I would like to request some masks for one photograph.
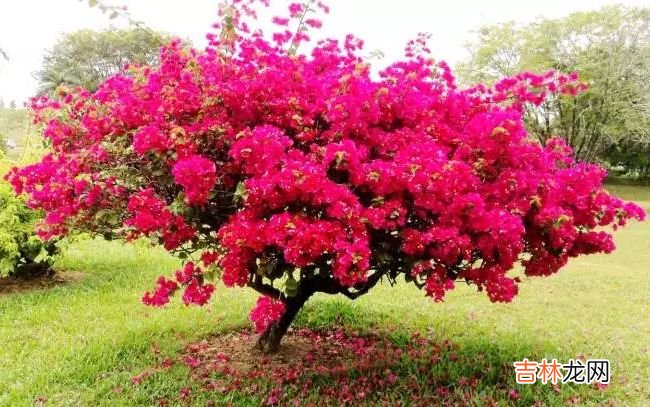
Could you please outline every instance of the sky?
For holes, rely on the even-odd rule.
[[[432,34],[431,46],[434,56],[453,65],[467,57],[465,44],[472,39],[476,30],[484,25],[507,21],[530,22],[540,17],[553,18],[561,17],[576,11],[593,10],[606,5],[618,4],[650,7],[650,0],[449,0],[445,1],[427,0],[328,0],[332,12],[324,20],[322,35],[339,39],[351,32],[365,41],[366,51],[381,50],[388,61],[401,56],[405,43],[419,32],[428,32]],[[0,47],[9,55],[9,61],[0,60],[0,98],[7,104],[13,99],[19,106],[35,93],[38,84],[33,74],[40,68],[43,56],[62,34],[86,28],[95,29],[125,27],[129,24],[121,18],[111,20],[96,8],[89,8],[86,0],[0,0]],[[216,20],[216,12],[219,0],[103,0],[108,4],[126,6],[133,17],[155,30],[161,30],[190,40],[201,49],[205,44],[205,35]],[[284,15],[290,0],[272,0],[271,10],[264,13],[271,15]]]

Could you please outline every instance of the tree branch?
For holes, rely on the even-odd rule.
[[[258,276],[253,278],[253,280],[248,280],[247,286],[252,288],[262,295],[265,295],[285,301],[285,297],[283,293],[278,289],[267,284],[263,283],[262,278]]]
[[[377,284],[381,279],[384,273],[377,270],[373,275],[370,276],[366,282],[360,285],[354,286],[355,292],[353,292],[348,289],[341,287],[340,293],[344,295],[350,299],[355,299],[365,294]]]

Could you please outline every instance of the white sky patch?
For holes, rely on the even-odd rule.
[[[483,25],[513,20],[524,23],[541,16],[552,18],[562,17],[576,11],[597,9],[604,5],[650,6],[650,0],[548,0],[531,2],[522,0],[456,0],[443,2],[431,0],[330,0],[331,14],[325,17],[322,35],[334,38],[342,38],[349,32],[366,41],[366,52],[382,50],[388,61],[401,57],[406,42],[420,32],[432,33],[431,47],[436,58],[454,64],[467,57],[464,45],[473,37],[473,32]],[[7,105],[12,99],[20,105],[36,92],[37,84],[34,74],[40,67],[46,50],[51,47],[62,34],[86,28],[97,30],[114,26],[122,28],[129,25],[121,19],[110,20],[96,8],[88,8],[87,1],[69,0],[0,0],[0,47],[9,55],[10,61],[0,60],[0,97]],[[106,2],[115,5],[126,5],[133,17],[144,22],[153,29],[164,31],[189,39],[199,48],[205,47],[205,35],[216,20],[216,12],[219,0],[112,0]],[[272,0],[270,15],[284,15],[290,0]],[[261,21],[261,26],[269,33],[271,26]]]

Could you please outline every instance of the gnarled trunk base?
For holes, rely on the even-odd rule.
[[[376,272],[368,277],[367,281],[353,287],[355,291],[351,291],[347,288],[343,286],[336,280],[328,276],[319,276],[304,280],[301,279],[296,295],[292,297],[287,297],[279,291],[271,286],[267,286],[261,281],[252,281],[248,284],[264,295],[271,295],[276,298],[280,298],[284,302],[286,309],[284,313],[279,320],[269,326],[259,337],[255,347],[260,351],[265,354],[273,353],[278,351],[282,339],[291,324],[300,310],[307,301],[314,293],[319,292],[331,294],[342,294],[351,299],[355,299],[366,293],[379,282],[384,272]]]
[[[295,297],[289,298],[285,301],[286,309],[284,313],[279,320],[269,326],[260,336],[255,346],[255,348],[265,354],[274,353],[278,351],[282,339],[287,332],[288,329],[300,310],[309,298],[312,293],[302,293]]]

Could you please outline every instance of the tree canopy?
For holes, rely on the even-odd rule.
[[[627,160],[631,166],[639,151],[650,152],[650,41],[650,10],[641,8],[606,7],[597,11],[575,13],[561,19],[543,19],[523,26],[512,22],[483,27],[479,30],[477,40],[469,45],[471,58],[459,67],[463,81],[467,83],[481,82],[492,83],[501,78],[525,70],[539,72],[554,69],[563,72],[578,72],[581,80],[588,84],[588,90],[576,97],[564,97],[550,98],[539,106],[528,108],[526,118],[531,134],[544,144],[555,134],[561,137],[574,149],[577,159],[591,161],[614,161]]]
[[[59,85],[80,86],[93,92],[100,83],[112,75],[125,72],[125,65],[132,64],[155,66],[159,60],[159,48],[168,42],[170,38],[167,34],[159,33],[139,28],[111,29],[103,31],[82,30],[64,35],[46,54],[41,70],[36,74],[39,81],[39,94],[52,94]]]

